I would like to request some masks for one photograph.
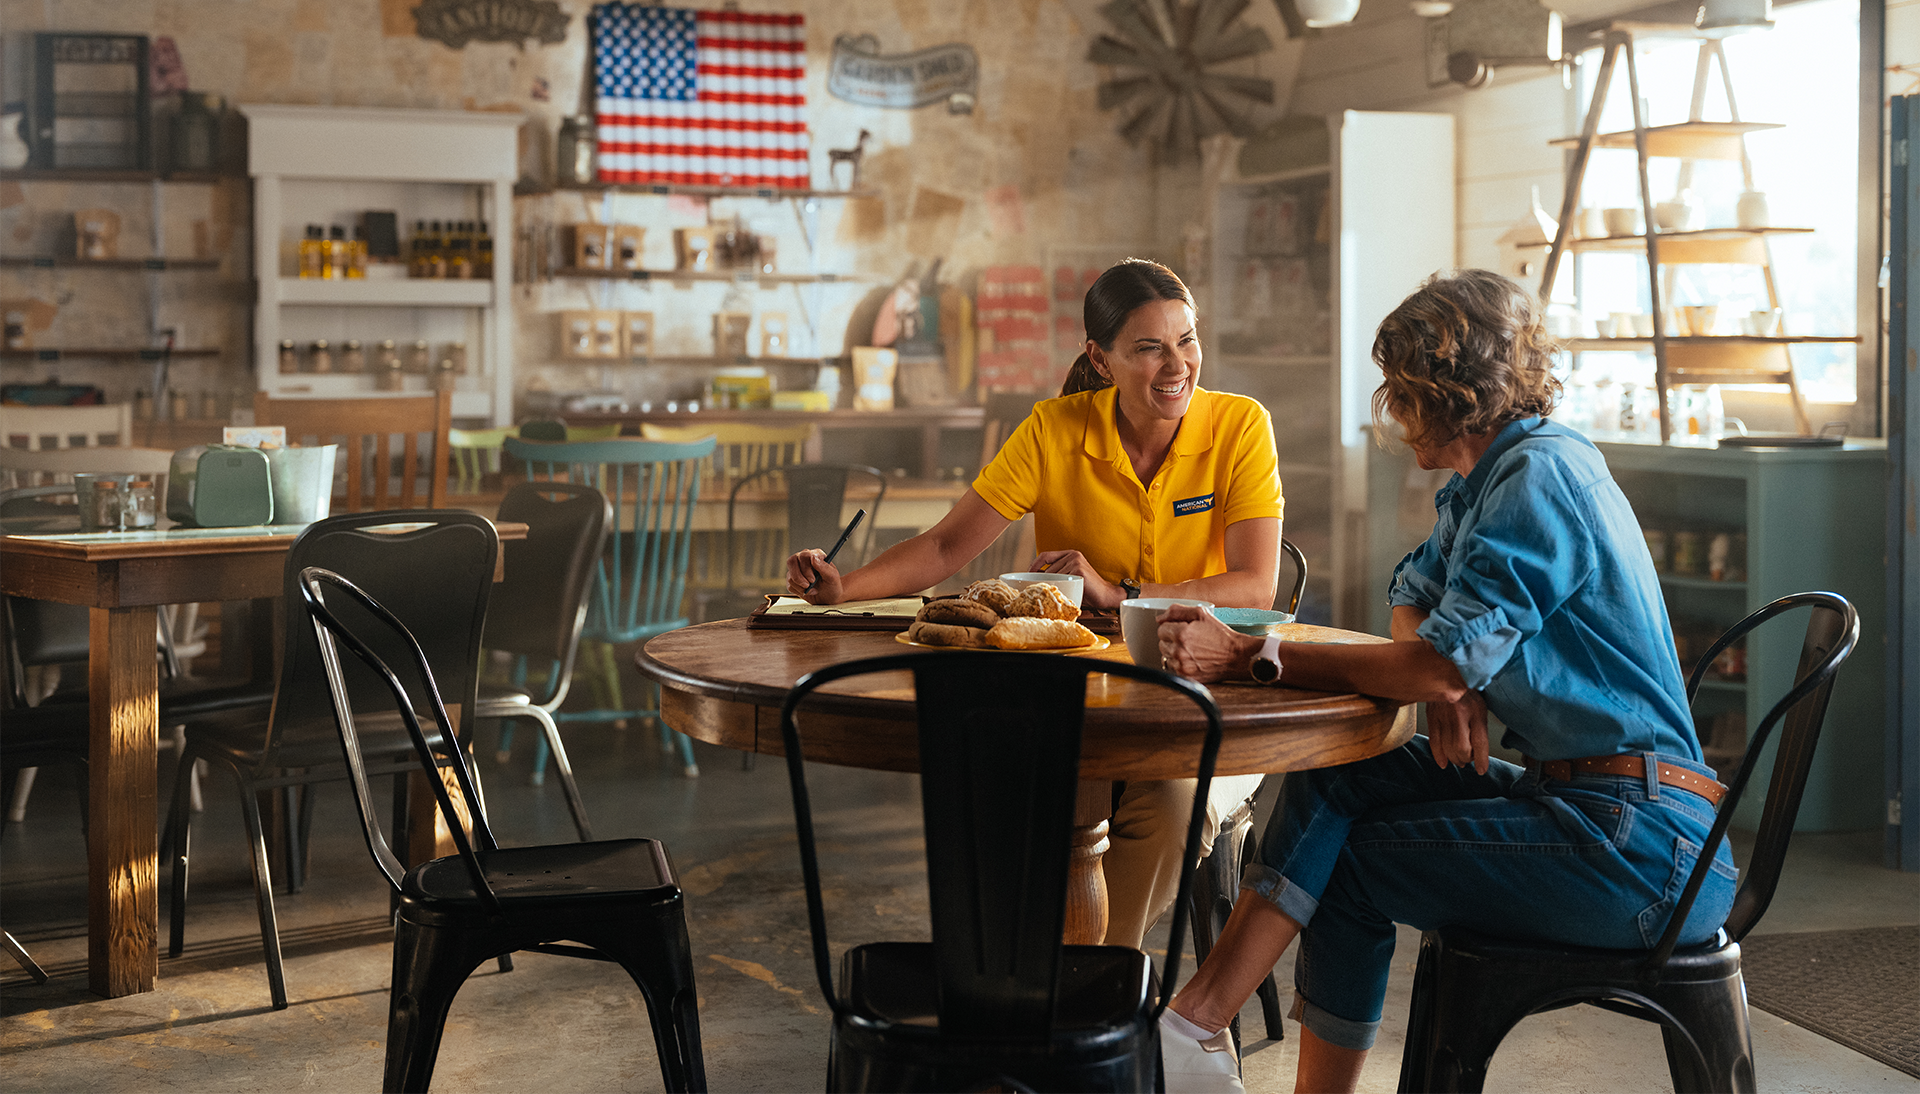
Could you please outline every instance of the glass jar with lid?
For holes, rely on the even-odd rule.
[[[365,372],[367,363],[365,353],[359,340],[346,340],[339,356],[338,371],[345,373],[359,374]]]
[[[464,341],[456,341],[448,343],[443,359],[451,362],[453,370],[457,375],[464,375],[468,373],[468,359],[467,346]]]
[[[416,340],[409,348],[405,357],[405,372],[423,375],[430,373],[432,362],[429,344],[426,340]]]
[[[333,369],[333,353],[329,340],[319,339],[312,343],[309,353],[309,361],[310,371],[316,373],[331,373]]]
[[[382,340],[376,352],[375,363],[376,380],[379,390],[395,391],[403,389],[403,370],[401,357],[394,339]]]
[[[290,339],[280,341],[278,351],[278,371],[282,374],[293,374],[299,372],[299,364],[298,353],[295,343]]]

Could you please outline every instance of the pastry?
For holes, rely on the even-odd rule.
[[[961,598],[982,603],[993,609],[999,614],[1005,615],[1007,606],[1017,597],[1017,591],[1004,581],[996,578],[973,582],[960,594]]]
[[[925,645],[939,646],[983,648],[987,645],[986,637],[989,631],[982,628],[917,620],[911,624],[906,634],[909,641]]]
[[[1005,614],[1011,617],[1035,617],[1060,620],[1076,620],[1080,611],[1067,596],[1052,584],[1038,583],[1024,588],[1007,608]]]
[[[986,604],[977,601],[959,598],[944,598],[931,601],[924,605],[916,615],[916,619],[933,623],[982,628],[988,628],[1000,621],[1001,615]]]
[[[1095,645],[1098,639],[1093,633],[1075,621],[1030,617],[1012,617],[1002,621],[986,632],[986,643],[997,648],[1013,650],[1054,649],[1083,647]]]

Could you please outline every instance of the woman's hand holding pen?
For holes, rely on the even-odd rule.
[[[826,552],[819,549],[805,549],[790,555],[787,561],[787,591],[789,595],[800,597],[814,604],[834,604],[844,600],[844,595],[841,572],[830,562],[826,561]]]
[[[1117,608],[1127,595],[1119,585],[1110,583],[1096,571],[1081,552],[1076,550],[1045,551],[1037,554],[1031,569],[1035,571],[1080,576],[1084,579],[1083,606],[1097,608]]]

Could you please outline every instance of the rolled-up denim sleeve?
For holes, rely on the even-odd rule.
[[[1457,542],[1440,599],[1416,632],[1456,665],[1468,687],[1482,691],[1511,660],[1519,646],[1540,631],[1543,622],[1583,584],[1593,571],[1594,540],[1583,492],[1573,486],[1555,460],[1521,460],[1487,485],[1473,521]]]
[[[1388,602],[1391,606],[1410,606],[1429,612],[1439,605],[1445,590],[1444,563],[1434,539],[1430,539],[1402,559],[1396,567],[1389,587]]]

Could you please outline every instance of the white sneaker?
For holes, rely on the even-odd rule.
[[[1245,1094],[1230,1029],[1223,1029],[1206,1040],[1198,1040],[1168,1027],[1166,1018],[1174,1012],[1164,1011],[1160,1023],[1161,1058],[1166,1091],[1170,1094]]]

